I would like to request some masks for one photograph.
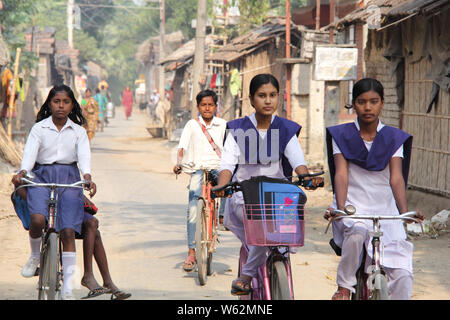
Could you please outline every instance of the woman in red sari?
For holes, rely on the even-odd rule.
[[[133,94],[129,86],[125,86],[127,87],[123,90],[122,97],[122,105],[124,106],[125,110],[125,115],[127,120],[131,115],[132,111],[133,99]]]

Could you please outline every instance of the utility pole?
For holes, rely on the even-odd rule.
[[[198,0],[197,17],[196,28],[195,53],[194,58],[192,86],[193,94],[194,98],[200,90],[200,86],[199,84],[200,78],[204,71],[204,61],[205,45],[206,23],[206,17],[207,5],[206,0]],[[191,117],[194,118],[197,116],[197,110],[195,98],[192,100]]]
[[[286,118],[291,120],[291,78],[292,72],[291,68],[292,68],[290,63],[287,63],[286,66]],[[285,48],[286,54],[286,59],[291,59],[291,35],[290,33],[291,29],[290,6],[290,0],[286,0],[286,50]]]
[[[70,48],[73,48],[73,22],[74,4],[74,0],[68,0],[67,3],[67,18],[68,38],[68,43]]]
[[[164,59],[165,49],[165,0],[160,0],[159,5],[160,3],[160,32],[159,59],[159,63]],[[165,99],[165,76],[164,67],[161,63],[159,66],[159,89],[160,99],[161,103],[163,103]]]

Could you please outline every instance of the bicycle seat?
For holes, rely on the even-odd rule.
[[[331,238],[329,242],[329,243],[331,247],[335,252],[337,256],[341,256],[342,252],[342,250],[335,242],[333,238]]]

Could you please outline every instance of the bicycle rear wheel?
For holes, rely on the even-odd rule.
[[[275,261],[273,264],[270,285],[271,283],[271,300],[291,300],[291,296],[289,286],[289,280],[287,275],[287,271],[285,265],[282,261]]]
[[[43,246],[41,254],[41,259],[39,277],[38,300],[56,300],[58,289],[59,291],[59,252],[58,248],[59,240],[57,233],[50,233],[46,241]]]
[[[200,285],[205,285],[207,281],[208,269],[207,263],[208,258],[207,241],[207,229],[206,212],[206,208],[205,203],[203,199],[199,199],[197,205],[197,212],[196,233],[195,237],[196,245],[196,257],[198,272],[198,277]]]

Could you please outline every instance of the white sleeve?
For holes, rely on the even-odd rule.
[[[332,142],[333,156],[334,154],[338,154],[342,153],[340,149],[336,143],[334,139],[335,138],[332,138]]]
[[[91,174],[91,153],[89,140],[85,129],[83,128],[82,128],[80,136],[78,137],[77,148],[77,154],[79,167],[81,172],[83,176],[86,174]]]
[[[403,158],[404,156],[403,147],[403,143],[397,150],[392,157],[399,157]]]
[[[235,169],[238,164],[240,152],[239,147],[231,133],[229,133],[226,138],[224,145],[219,171],[228,170],[233,174]]]
[[[186,124],[181,135],[180,140],[178,145],[178,149],[181,149],[188,150],[190,142],[192,129],[192,121],[194,120],[189,120]]]
[[[305,166],[307,165],[305,160],[303,151],[299,142],[298,138],[295,134],[288,143],[285,149],[284,154],[288,160],[291,166],[294,170],[299,166],[303,165]]]
[[[20,170],[25,170],[30,173],[35,164],[38,154],[40,146],[40,135],[36,126],[33,126],[27,139],[26,144],[24,148]]]

